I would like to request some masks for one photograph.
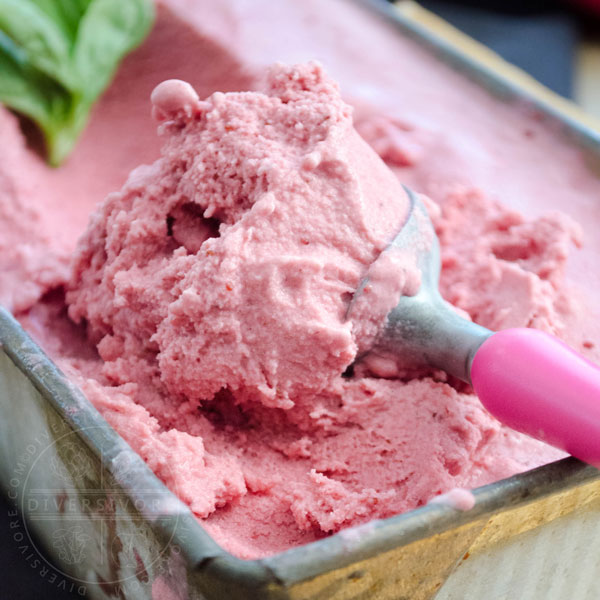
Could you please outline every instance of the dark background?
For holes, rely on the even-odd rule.
[[[420,3],[468,34],[487,45],[511,62],[524,69],[554,91],[566,97],[572,97],[577,46],[585,36],[600,30],[597,19],[584,11],[572,10],[569,2],[494,0],[490,1],[462,0],[424,0]],[[15,520],[8,515],[13,508],[0,494],[0,563],[3,567],[3,577],[0,598],[8,600],[25,600],[79,598],[83,596],[58,590],[55,585],[43,580],[19,552],[11,534],[10,522]],[[61,575],[55,581],[63,580]]]

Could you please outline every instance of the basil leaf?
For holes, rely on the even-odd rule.
[[[63,31],[66,37],[73,43],[76,36],[80,20],[90,4],[91,0],[62,0],[57,2],[56,0],[31,0],[34,4],[54,21]]]
[[[38,122],[43,126],[66,111],[70,100],[70,93],[44,74],[33,69],[4,35],[0,31],[0,89],[2,93],[3,101],[15,109]]]
[[[52,119],[45,127],[42,127],[48,150],[48,160],[51,165],[58,166],[71,152],[79,136],[85,127],[89,117],[89,113],[93,105],[93,100],[88,100],[75,97],[71,97],[71,101],[63,112],[60,111],[60,104],[57,102],[57,117]]]
[[[88,95],[97,95],[106,87],[123,56],[142,41],[153,21],[153,7],[145,0],[93,0],[81,20],[74,49],[75,67],[83,91]]]
[[[70,44],[59,27],[30,0],[0,0],[0,29],[15,42],[25,54],[29,63],[33,66],[67,86],[71,83],[72,75],[70,60]]]
[[[0,46],[0,87],[3,101],[17,111],[27,116],[37,123],[44,135],[48,149],[48,159],[51,164],[59,164],[62,158],[67,155],[79,133],[85,125],[89,106],[74,102],[73,95],[55,81],[21,61],[12,53]],[[85,105],[86,111],[82,110]]]
[[[50,163],[57,166],[69,154],[87,122],[92,105],[110,82],[122,58],[142,41],[151,28],[154,16],[153,0],[0,0],[0,102],[29,117],[36,122],[44,134]]]

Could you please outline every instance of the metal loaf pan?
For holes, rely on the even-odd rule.
[[[38,576],[60,578],[62,572],[75,578],[77,588],[96,598],[184,598],[218,600],[282,599],[313,600],[369,599],[388,600],[511,598],[600,598],[592,567],[583,579],[577,564],[597,567],[600,554],[600,472],[571,457],[475,490],[476,506],[463,514],[442,505],[431,505],[384,520],[379,520],[261,560],[243,561],[227,553],[210,538],[185,505],[169,491],[27,335],[10,314],[0,308],[0,484],[25,514],[25,522],[15,521],[14,540]],[[448,64],[506,101],[525,101],[562,126],[594,163],[600,162],[600,137],[578,111],[411,2],[395,8],[374,0],[365,3],[398,26],[398,35],[410,36]],[[568,573],[578,575],[579,595],[562,595],[552,577],[570,581]],[[36,551],[33,539],[39,539],[46,550]],[[536,595],[538,585],[545,585],[542,595]]]

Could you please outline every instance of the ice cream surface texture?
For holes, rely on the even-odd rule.
[[[441,293],[457,308],[487,327],[534,326],[553,332],[593,357],[600,336],[593,326],[594,302],[600,287],[592,265],[597,262],[600,184],[577,152],[552,127],[520,108],[498,102],[352,2],[197,2],[160,1],[157,25],[147,42],[128,59],[100,104],[68,165],[49,171],[27,144],[12,114],[0,112],[0,134],[12,152],[0,165],[0,265],[16,265],[0,271],[0,295],[25,326],[117,430],[225,548],[246,559],[271,554],[356,524],[406,511],[450,490],[481,485],[557,458],[558,451],[506,429],[487,414],[467,388],[436,372],[404,380],[342,375],[355,356],[362,337],[360,324],[345,319],[348,297],[406,216],[406,199],[399,180],[428,195],[442,252]],[[580,243],[582,229],[556,208],[567,207],[584,229],[586,245],[567,261],[573,242]],[[409,292],[414,282],[410,269],[399,273],[397,293]],[[341,87],[343,101],[336,86],[310,59],[319,58]],[[357,52],[356,38],[371,40],[369,53]],[[281,58],[288,66],[266,67]]]
[[[203,103],[179,82],[164,82],[154,93],[154,112],[162,119],[163,155],[153,166],[136,169],[120,194],[112,194],[93,217],[93,223],[80,244],[76,257],[74,278],[67,299],[70,315],[76,322],[85,318],[92,336],[98,339],[105,374],[117,383],[127,383],[141,367],[145,377],[159,380],[171,397],[189,401],[209,401],[217,394],[234,393],[237,405],[257,403],[290,410],[295,403],[331,389],[357,354],[351,322],[345,318],[348,302],[366,270],[401,227],[407,212],[406,194],[396,178],[352,126],[351,111],[318,64],[292,68],[273,67],[266,93],[216,93]],[[402,292],[402,272],[398,272],[398,294]]]

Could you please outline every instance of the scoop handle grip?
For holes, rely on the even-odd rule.
[[[534,329],[516,328],[493,333],[478,349],[473,359],[470,373],[473,387],[481,402],[489,412],[507,426],[553,445],[592,465],[600,467],[600,368],[551,335]]]

